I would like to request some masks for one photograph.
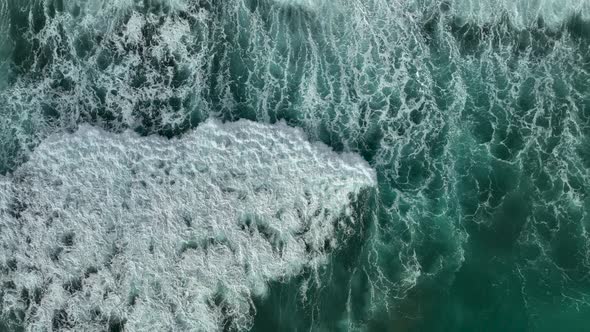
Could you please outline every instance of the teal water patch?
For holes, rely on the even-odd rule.
[[[211,117],[227,121],[248,119],[271,124],[281,120],[303,129],[311,140],[324,142],[337,151],[357,152],[377,170],[378,189],[366,204],[352,209],[364,219],[362,231],[341,235],[347,239],[322,269],[272,283],[268,295],[254,300],[254,330],[469,331],[551,331],[560,327],[582,332],[588,325],[590,246],[588,236],[590,196],[590,3],[586,1],[526,1],[425,0],[403,1],[241,0],[221,1],[4,1],[0,5],[0,30],[9,31],[0,38],[0,172],[8,174],[28,159],[35,147],[54,132],[73,131],[83,122],[117,133],[129,128],[143,135],[179,136]]]

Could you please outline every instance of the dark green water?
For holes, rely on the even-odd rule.
[[[254,331],[590,331],[590,51],[590,3],[586,1],[491,1],[483,5],[475,1],[295,0],[60,1],[0,0],[0,173],[9,174],[20,166],[41,141],[55,132],[70,132],[84,122],[115,132],[130,128],[143,135],[178,136],[211,117],[229,121],[248,119],[271,124],[284,119],[289,125],[302,128],[311,140],[324,142],[335,150],[359,153],[377,171],[378,185],[358,199],[352,211],[362,223],[331,256],[328,265],[270,285],[267,298],[254,298]],[[4,330],[26,325],[27,317],[7,317]],[[9,262],[0,262],[4,274]]]

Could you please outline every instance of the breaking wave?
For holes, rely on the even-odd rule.
[[[76,133],[50,137],[38,146],[31,158],[3,182],[4,194],[0,211],[1,261],[7,262],[0,280],[4,286],[2,301],[3,313],[21,316],[28,330],[97,331],[120,325],[131,331],[168,330],[212,331],[227,328],[243,330],[251,327],[252,296],[264,297],[269,281],[286,280],[300,274],[304,268],[316,268],[325,261],[329,252],[340,245],[336,232],[355,232],[348,202],[362,190],[374,185],[375,174],[362,159],[352,154],[336,154],[322,144],[309,144],[301,131],[279,124],[272,126],[244,121],[228,124],[209,121],[178,139],[152,137],[142,138],[133,133],[112,134],[84,125]]]
[[[373,202],[350,210],[362,212],[363,235],[356,233],[326,259],[313,278],[293,278],[281,284],[270,281],[266,299],[254,306],[265,315],[254,315],[253,329],[383,330],[390,328],[428,330],[506,330],[502,322],[512,321],[512,330],[561,329],[565,326],[587,326],[589,307],[590,241],[588,237],[590,176],[590,3],[586,0],[392,0],[252,0],[38,1],[0,0],[0,173],[12,177],[30,166],[48,137],[75,137],[62,134],[90,124],[103,130],[101,136],[131,137],[132,130],[150,142],[186,135],[211,118],[227,122],[245,119],[270,124],[282,121],[303,131],[310,141],[321,141],[336,151],[359,153],[376,172],[377,193]],[[249,327],[251,314],[231,320]],[[235,302],[241,313],[248,297],[237,296]],[[292,319],[284,320],[283,312],[291,312]],[[209,321],[218,324],[224,315]]]

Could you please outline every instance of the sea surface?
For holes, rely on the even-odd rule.
[[[0,0],[0,331],[499,331],[590,331],[590,0]]]

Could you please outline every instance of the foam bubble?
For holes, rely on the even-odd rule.
[[[342,218],[350,199],[362,189],[375,183],[375,174],[358,155],[336,154],[324,145],[309,143],[302,132],[284,124],[266,125],[245,121],[224,124],[209,120],[181,138],[169,140],[161,137],[140,137],[134,133],[113,134],[88,126],[82,126],[73,134],[51,136],[40,145],[25,164],[0,185],[13,188],[14,192],[0,197],[3,224],[12,231],[0,233],[8,273],[1,276],[2,282],[14,282],[14,290],[7,290],[2,302],[4,313],[14,310],[25,311],[29,331],[53,325],[58,330],[98,330],[116,322],[130,331],[159,330],[216,331],[226,325],[243,330],[251,325],[251,297],[265,295],[267,282],[295,276],[305,268],[321,265],[331,248],[337,246],[335,235],[336,229],[353,227],[351,218]]]

